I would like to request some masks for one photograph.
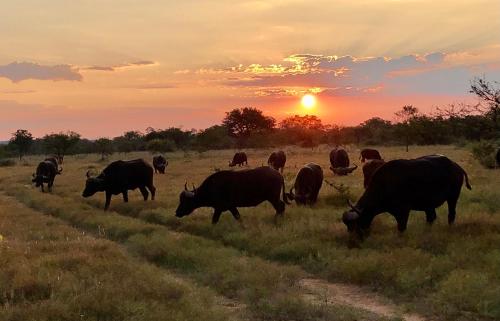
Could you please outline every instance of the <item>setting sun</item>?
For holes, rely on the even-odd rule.
[[[307,94],[303,96],[301,100],[301,103],[304,108],[309,110],[314,108],[316,104],[316,100],[315,96],[310,94]]]

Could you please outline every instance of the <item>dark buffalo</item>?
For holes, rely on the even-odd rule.
[[[120,160],[111,163],[103,170],[101,174],[96,177],[91,177],[87,171],[87,179],[85,188],[82,194],[83,197],[89,197],[93,195],[97,192],[105,192],[106,196],[105,209],[106,211],[109,207],[112,195],[122,194],[124,202],[128,202],[128,190],[134,190],[138,187],[146,201],[148,198],[148,188],[151,193],[151,199],[154,200],[156,189],[153,184],[153,170],[152,166],[142,159],[135,159],[137,160],[125,161]]]
[[[331,151],[329,156],[330,160],[331,168],[336,168],[340,167],[345,168],[349,167],[350,164],[348,154],[344,149],[338,148],[336,148]]]
[[[237,152],[233,157],[232,163],[231,161],[228,166],[233,167],[237,165],[240,166],[244,165],[248,165],[246,153],[242,152]]]
[[[275,169],[280,171],[282,174],[286,161],[286,156],[284,152],[280,150],[276,152],[272,152],[268,160],[268,165]]]
[[[63,167],[59,167],[59,163],[60,164],[57,159],[58,159],[55,155],[54,157],[50,157],[45,159],[45,161],[49,161],[53,163],[56,168],[58,172],[58,174],[61,174],[63,169],[61,168]]]
[[[180,195],[180,202],[176,212],[176,217],[182,217],[190,214],[196,209],[200,207],[212,207],[214,210],[212,221],[213,225],[217,223],[222,212],[229,210],[235,219],[239,220],[240,216],[237,207],[251,207],[256,206],[265,201],[269,201],[276,211],[276,216],[283,214],[287,200],[285,194],[284,180],[280,173],[269,167],[266,166],[253,169],[249,169],[240,171],[232,171],[224,170],[215,173],[206,178],[199,188],[195,188],[191,191],[188,191],[186,185],[184,191]],[[283,202],[280,198],[281,191],[283,191]]]
[[[335,149],[331,151],[329,156],[331,165],[330,169],[337,175],[343,176],[348,174],[357,169],[357,164],[349,168],[350,161],[347,152],[343,149],[339,148],[335,148]]]
[[[321,189],[323,181],[323,173],[322,168],[318,165],[314,163],[310,163],[303,166],[299,171],[295,179],[294,186],[290,189],[290,193],[286,194],[288,198],[295,201],[298,205],[311,205],[316,203],[320,189]],[[295,189],[295,193],[291,191]]]
[[[36,170],[35,174],[34,172],[32,181],[36,187],[41,187],[42,192],[44,192],[44,183],[47,183],[48,189],[50,191],[52,191],[52,187],[54,183],[55,176],[61,173],[57,168],[57,166],[52,161],[48,160],[43,160],[45,161],[40,162]]]
[[[155,173],[165,174],[165,170],[168,165],[168,161],[162,155],[158,155],[153,157],[153,165]]]
[[[370,182],[376,170],[384,164],[385,162],[382,160],[375,159],[367,162],[364,164],[362,170],[363,170],[364,180],[364,185],[365,189],[366,189]]]
[[[355,206],[351,205],[352,209],[344,213],[343,220],[349,231],[356,231],[362,238],[364,230],[368,230],[374,217],[380,213],[387,212],[394,216],[398,225],[398,230],[402,232],[406,230],[410,210],[425,211],[428,224],[433,223],[436,218],[436,208],[440,206],[446,201],[448,205],[448,223],[453,224],[456,214],[456,206],[465,176],[466,188],[471,189],[466,172],[457,164],[446,157],[441,155],[430,155],[415,159],[407,160],[393,160],[386,163],[376,170],[367,188]]]
[[[382,158],[380,154],[377,150],[373,149],[363,149],[360,153],[360,158],[361,162],[365,162],[365,160],[382,160]]]

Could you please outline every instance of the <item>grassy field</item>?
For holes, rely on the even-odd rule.
[[[86,200],[81,197],[87,169],[101,170],[114,159],[152,158],[148,153],[116,155],[101,163],[97,155],[66,157],[63,174],[57,177],[53,192],[44,194],[30,185],[31,174],[40,158],[29,158],[18,166],[0,168],[0,207],[0,233],[4,236],[0,266],[2,313],[12,320],[28,320],[19,314],[40,309],[40,301],[48,302],[68,314],[93,308],[90,298],[84,306],[79,306],[79,296],[96,298],[86,284],[100,277],[102,266],[109,264],[105,297],[109,297],[121,304],[98,300],[96,310],[111,306],[103,315],[89,315],[85,320],[121,320],[135,306],[159,306],[136,320],[159,320],[158,314],[175,315],[179,319],[326,320],[382,320],[392,316],[378,314],[359,305],[337,301],[320,304],[308,297],[300,284],[307,277],[327,282],[360,285],[369,295],[374,291],[384,303],[394,302],[399,306],[393,318],[405,318],[405,311],[414,312],[428,319],[445,320],[500,320],[500,207],[499,172],[480,168],[467,149],[448,146],[410,147],[409,154],[399,147],[379,147],[384,159],[409,158],[435,153],[446,155],[461,165],[469,174],[473,191],[463,190],[458,206],[456,226],[447,226],[446,205],[439,209],[436,224],[427,227],[424,213],[412,212],[406,233],[399,235],[395,221],[387,214],[378,216],[374,221],[371,235],[356,247],[352,247],[341,217],[346,208],[345,197],[326,184],[322,188],[318,205],[311,207],[287,206],[284,218],[276,225],[273,220],[274,212],[270,204],[240,209],[243,225],[238,224],[229,213],[224,213],[218,225],[211,225],[211,209],[200,209],[182,220],[174,217],[179,195],[186,181],[198,185],[215,169],[226,169],[234,151],[182,152],[167,154],[169,165],[166,175],[155,175],[157,200],[144,202],[139,191],[130,192],[130,203],[123,203],[120,196],[114,196],[108,213],[103,212],[104,197],[102,193]],[[328,146],[314,149],[285,148],[288,159],[284,174],[287,187],[291,186],[298,168],[306,162],[316,162],[324,168],[326,180],[349,187],[347,193],[355,201],[364,189],[361,169],[346,177],[334,177],[329,170]],[[9,297],[23,286],[9,281],[13,272],[7,266],[20,260],[31,281],[40,284],[42,294],[23,296],[16,300]],[[271,150],[246,150],[251,168],[265,164]],[[72,260],[73,265],[43,266],[46,260],[70,260],[73,255],[86,257]],[[41,240],[54,240],[51,251],[37,250]],[[61,288],[52,278],[58,274],[70,275]],[[359,148],[349,147],[351,162],[358,163]],[[174,277],[185,280],[171,295]],[[51,310],[44,311],[48,315],[35,320],[65,320],[48,316]],[[137,282],[142,285],[130,291],[122,290]],[[36,254],[27,256],[25,248],[29,248]],[[84,233],[86,242],[78,240]]]

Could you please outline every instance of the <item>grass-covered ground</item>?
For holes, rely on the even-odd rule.
[[[44,213],[56,217],[80,232],[85,231],[99,238],[106,238],[124,247],[124,259],[153,263],[162,271],[184,277],[201,297],[222,296],[243,307],[238,314],[245,318],[273,320],[337,320],[374,319],[378,316],[337,304],[316,305],[303,298],[298,282],[305,277],[310,277],[365,286],[398,303],[403,308],[439,320],[491,320],[500,318],[500,191],[496,185],[500,180],[500,172],[481,168],[466,149],[449,146],[411,147],[409,154],[399,147],[379,147],[384,159],[409,158],[435,153],[444,154],[457,162],[469,173],[473,191],[463,190],[457,209],[457,221],[454,227],[447,226],[446,205],[439,209],[436,224],[428,228],[423,213],[412,212],[406,233],[399,236],[395,221],[386,214],[375,218],[370,237],[356,247],[351,247],[346,230],[340,219],[346,208],[344,197],[328,185],[323,186],[318,204],[312,207],[287,206],[284,218],[276,226],[273,219],[274,211],[268,203],[255,208],[240,208],[243,225],[238,224],[229,213],[224,213],[218,225],[211,225],[211,209],[200,209],[182,220],[174,217],[179,195],[186,181],[198,185],[216,169],[226,169],[234,151],[180,152],[168,154],[169,165],[166,175],[154,175],[158,199],[144,203],[139,191],[130,192],[130,203],[124,204],[120,195],[113,197],[109,213],[103,213],[104,194],[85,200],[81,196],[85,180],[85,172],[90,168],[103,169],[111,160],[143,157],[150,161],[150,154],[115,155],[104,163],[95,155],[65,157],[63,176],[57,176],[53,192],[44,194],[30,186],[31,174],[40,158],[28,158],[25,164],[0,169],[0,190],[11,196],[14,201],[27,205],[34,214]],[[284,174],[289,189],[299,167],[309,161],[322,165],[327,180],[347,186],[354,201],[364,191],[361,168],[346,177],[334,177],[329,170],[328,146],[315,149],[285,148],[288,159]],[[251,168],[266,163],[270,150],[246,150]],[[212,311],[227,317],[229,312],[207,299],[198,299]],[[358,164],[359,149],[352,146],[349,150],[351,161]],[[81,269],[93,273],[87,262],[81,262]],[[43,233],[49,233],[52,228],[36,226]],[[37,223],[33,221],[22,224],[25,230]],[[119,287],[125,281],[117,280]],[[7,202],[3,197],[0,204]]]

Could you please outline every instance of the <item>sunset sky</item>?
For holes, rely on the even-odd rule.
[[[18,127],[28,129],[36,136],[64,130],[74,130],[89,138],[116,136],[133,129],[144,131],[146,127],[163,128],[174,126],[202,129],[221,122],[225,112],[238,107],[253,106],[278,119],[297,114],[316,114],[326,123],[353,125],[377,115],[392,121],[394,112],[406,104],[411,104],[423,111],[430,111],[433,106],[475,100],[468,92],[470,80],[475,76],[484,76],[490,80],[500,80],[500,0],[348,0],[336,1],[276,0],[262,1],[208,0],[204,1],[98,0],[20,0],[2,3],[0,29],[0,140],[7,140]],[[315,94],[318,103],[312,110],[300,106],[302,96],[308,93]]]

